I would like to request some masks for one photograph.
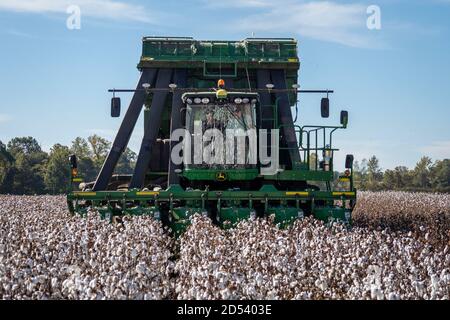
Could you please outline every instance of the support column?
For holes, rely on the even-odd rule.
[[[154,93],[150,110],[149,121],[145,124],[144,135],[138,157],[134,173],[130,184],[130,188],[142,188],[144,184],[146,174],[148,170],[153,147],[154,147],[161,123],[161,119],[166,100],[168,93],[169,85],[172,79],[173,69],[159,69],[155,87],[157,89],[166,89],[168,90],[157,91]]]
[[[273,120],[263,120],[265,119],[269,119],[273,118],[273,111],[271,107],[272,103],[271,94],[266,91],[260,93],[260,101],[261,111],[259,116],[260,118],[261,128],[269,130],[273,128]],[[269,70],[265,69],[257,69],[257,89],[266,89],[266,85],[271,83],[270,74]]]
[[[176,90],[173,94],[172,103],[171,117],[170,130],[170,135],[174,131],[178,129],[183,127],[181,115],[181,108],[184,106],[181,99],[183,92],[182,90]],[[181,165],[175,165],[172,161],[170,156],[172,152],[172,148],[174,147],[176,143],[175,141],[171,141],[170,144],[169,166],[168,175],[168,186],[175,184],[179,184],[179,175],[174,171],[177,169],[181,169]],[[187,69],[176,69],[174,73],[174,82],[177,86],[178,89],[185,88],[187,87]]]
[[[266,91],[262,91],[260,94],[260,108],[258,113],[260,118],[256,120],[259,121],[260,129],[267,129],[267,143],[266,150],[262,151],[269,156],[271,153],[271,129],[273,129],[273,120],[270,120],[274,117],[274,113],[272,107],[272,98],[270,93]],[[270,71],[267,69],[259,69],[256,71],[257,79],[257,89],[266,89],[266,85],[271,83],[270,75]],[[259,139],[258,144],[259,146]]]
[[[142,90],[142,84],[147,83],[152,84],[155,78],[158,69],[144,69],[141,74],[141,76],[136,87],[137,91],[135,91],[127,111],[108,155],[97,178],[93,188],[94,191],[101,191],[106,190],[114,170],[120,157],[127,146],[128,143],[142,108],[145,101],[146,93]]]
[[[283,125],[281,133],[282,137],[282,142],[290,149],[285,153],[289,155],[290,161],[290,169],[293,169],[295,166],[300,164],[300,156],[298,146],[297,137],[296,137],[292,114],[289,101],[288,94],[287,92],[279,92],[275,94],[278,101],[278,111],[279,123]],[[286,83],[285,72],[284,70],[271,70],[271,76],[275,89],[287,89]]]

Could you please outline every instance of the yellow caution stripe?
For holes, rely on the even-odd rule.
[[[292,192],[286,192],[286,195],[289,196],[309,196],[309,192],[298,191],[294,191]]]
[[[343,196],[341,195],[350,196],[355,196],[355,192],[333,192],[332,195],[335,196]]]
[[[141,196],[150,196],[159,195],[159,192],[155,191],[144,191],[140,192],[137,192],[136,195]]]
[[[80,192],[76,191],[78,192],[73,192],[73,194],[83,196],[96,196],[96,192]]]

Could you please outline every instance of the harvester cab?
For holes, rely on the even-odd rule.
[[[230,170],[238,168],[244,169],[257,166],[251,151],[256,144],[256,108],[259,96],[257,93],[233,92],[228,92],[224,89],[219,89],[215,92],[184,93],[182,99],[185,104],[185,128],[189,137],[183,146],[183,150],[191,149],[190,153],[186,152],[183,159],[186,171],[198,168],[207,168],[211,170]],[[243,138],[243,144],[237,145],[239,138]],[[225,171],[221,175],[226,177]]]
[[[116,94],[127,92],[134,93],[111,149],[95,182],[85,182],[76,165],[76,157],[71,157],[71,187],[81,182],[81,191],[70,190],[67,196],[69,208],[72,213],[84,214],[91,209],[98,211],[102,217],[108,219],[125,215],[150,215],[161,220],[177,233],[182,233],[190,223],[190,217],[196,213],[207,215],[216,223],[225,228],[233,226],[243,219],[271,216],[275,223],[284,226],[299,218],[310,215],[326,221],[339,220],[349,223],[356,198],[352,175],[353,156],[347,156],[345,170],[336,185],[334,170],[333,134],[339,129],[348,128],[348,112],[341,111],[341,126],[319,126],[303,125],[304,120],[292,115],[292,106],[298,113],[298,94],[322,94],[321,115],[328,118],[330,111],[329,90],[301,90],[297,82],[300,64],[297,52],[297,42],[293,39],[246,39],[242,41],[198,41],[191,38],[174,38],[144,37],[141,60],[138,65],[141,75],[136,89],[112,89],[111,117],[120,117],[121,102]],[[129,140],[142,109],[144,113],[144,134],[133,174],[129,176],[114,175],[114,169]]]

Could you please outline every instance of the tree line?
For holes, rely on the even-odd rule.
[[[17,137],[5,144],[0,140],[0,194],[58,194],[65,193],[69,184],[70,170],[68,159],[71,154],[76,154],[78,159],[78,169],[85,181],[94,181],[111,147],[111,142],[97,135],[91,135],[86,139],[78,137],[73,141],[70,147],[59,144],[55,144],[48,153],[42,150],[37,140],[32,137]],[[131,150],[127,148],[119,160],[115,170],[115,174],[130,174],[133,170],[136,158],[136,154]]]
[[[372,156],[369,160],[355,161],[353,170],[355,187],[360,190],[380,191],[383,190],[409,191],[438,192],[450,193],[450,159],[438,160],[434,162],[427,156],[422,157],[417,163],[413,169],[409,169],[404,166],[397,166],[392,170],[388,169],[383,172],[380,167],[379,161],[376,156]]]
[[[97,135],[92,135],[86,139],[78,137],[73,141],[70,147],[59,144],[55,144],[48,153],[42,150],[37,140],[32,137],[18,137],[11,140],[6,145],[0,141],[0,194],[60,194],[66,192],[69,183],[70,171],[68,160],[69,155],[76,154],[78,159],[78,168],[85,181],[94,181],[111,147],[111,142]],[[354,161],[354,184],[357,189],[374,191],[387,190],[421,191],[432,192],[450,192],[450,159],[439,160],[434,162],[428,157],[422,157],[413,169],[409,169],[403,166],[399,166],[391,170],[382,171],[379,162],[375,155],[368,160]],[[115,174],[132,174],[136,159],[136,153],[127,148],[121,157],[115,169]],[[340,173],[336,173],[337,178]]]

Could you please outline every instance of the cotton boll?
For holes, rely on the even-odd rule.
[[[12,237],[0,237],[0,249],[8,251],[7,259],[0,260],[0,269],[6,272],[0,276],[1,283],[15,283],[5,292],[0,292],[1,297],[9,296],[13,299],[94,299],[106,297],[111,298],[135,298],[141,294],[130,289],[136,276],[127,272],[128,266],[126,262],[132,260],[132,253],[124,243],[146,243],[140,253],[141,261],[156,270],[162,270],[153,274],[154,279],[151,283],[141,282],[139,288],[158,293],[167,290],[165,297],[170,298],[171,291],[167,291],[168,280],[163,288],[164,280],[171,276],[163,266],[168,265],[171,254],[171,240],[162,230],[160,223],[147,217],[136,217],[131,219],[126,229],[117,230],[109,222],[99,220],[98,213],[91,212],[84,218],[68,214],[64,197],[42,196],[38,197],[24,196],[0,196],[0,221],[4,230],[8,230]],[[118,296],[114,296],[114,290],[118,289],[110,286],[103,270],[115,270],[119,276],[116,281],[121,283],[121,292],[117,291]],[[153,225],[153,234],[142,234],[140,229]],[[16,235],[23,235],[22,239]],[[159,297],[164,297],[161,293]]]
[[[91,212],[84,218],[68,215],[64,197],[0,196],[0,227],[4,236],[0,238],[0,282],[0,298],[12,299],[277,299],[449,299],[448,287],[450,276],[448,269],[450,258],[447,237],[449,228],[450,196],[393,192],[371,193],[361,192],[355,212],[355,224],[350,231],[335,223],[331,228],[319,221],[309,218],[297,221],[289,229],[281,230],[265,219],[241,222],[237,227],[224,231],[213,225],[210,219],[199,215],[192,217],[191,226],[177,241],[178,245],[165,233],[160,223],[148,217],[124,217],[122,223],[116,225],[100,220],[96,212]],[[175,253],[178,259],[171,261]]]

